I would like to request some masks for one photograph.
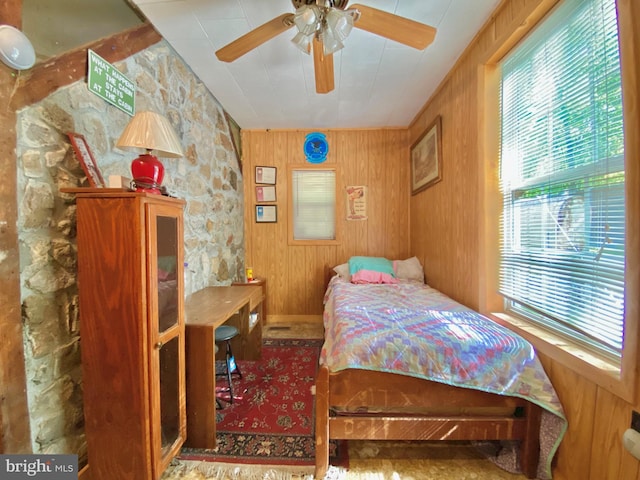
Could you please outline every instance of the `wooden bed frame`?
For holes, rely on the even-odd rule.
[[[329,467],[329,440],[447,440],[451,441],[468,440],[520,440],[519,457],[521,472],[528,478],[536,478],[540,452],[539,436],[542,408],[524,399],[463,388],[403,375],[357,369],[349,369],[331,373],[326,365],[320,365],[316,381],[315,401],[316,429],[316,456],[315,479],[322,480]],[[361,408],[373,406],[379,411],[451,411],[457,409],[460,413],[443,415],[366,413],[360,413]],[[325,265],[324,279],[325,292],[335,272],[332,267]],[[474,414],[473,409],[494,408],[501,413],[489,417],[486,412]],[[331,414],[333,410],[347,412],[359,409],[356,413]]]
[[[539,455],[539,433],[542,408],[523,399],[457,387],[412,377],[388,373],[354,369],[331,373],[326,365],[321,364],[316,381],[316,457],[315,479],[322,479],[329,467],[329,439],[412,440],[520,440],[520,463],[522,471],[528,478],[536,478]],[[459,407],[463,412],[478,407],[508,407],[505,411],[514,412],[518,407],[518,417],[512,413],[493,416],[464,414],[456,415],[441,415],[369,414],[357,413],[348,415],[343,413],[336,415],[330,413],[330,408],[337,408],[341,411],[365,406],[375,406],[384,409],[421,409],[449,407]]]

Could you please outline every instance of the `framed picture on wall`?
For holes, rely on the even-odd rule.
[[[89,185],[92,187],[99,187],[103,188],[106,186],[105,182],[97,165],[94,157],[84,136],[78,133],[72,132],[68,132],[68,136],[70,140],[76,156],[88,180]]]
[[[256,202],[276,202],[276,187],[267,185],[259,185],[255,187]]]
[[[225,111],[224,115],[228,125],[230,135],[234,150],[236,154],[238,164],[241,174],[242,172],[242,153],[241,134],[241,130],[239,126],[231,116]]]
[[[256,223],[277,223],[277,207],[274,205],[255,205],[255,219]]]
[[[347,186],[346,188],[347,220],[367,220],[367,186]]]
[[[438,182],[442,179],[441,136],[441,116],[438,116],[426,129],[411,147],[410,151],[411,173],[411,191],[412,195],[422,191]]]
[[[276,185],[276,179],[277,171],[276,167],[256,166],[255,169],[255,184],[265,184]]]

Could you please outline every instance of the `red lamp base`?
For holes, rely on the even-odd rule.
[[[131,168],[133,182],[136,187],[136,191],[157,194],[162,193],[160,188],[164,177],[164,168],[162,164],[155,155],[148,154],[142,154],[132,161]]]

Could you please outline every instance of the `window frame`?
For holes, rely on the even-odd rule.
[[[525,317],[555,332],[582,341],[585,345],[618,361],[622,344],[624,279],[624,185],[623,126],[617,22],[614,0],[567,0],[501,62],[501,183],[504,194],[502,228],[501,289],[506,297],[506,312]],[[572,216],[578,221],[571,229]]]
[[[480,185],[479,211],[483,212],[480,224],[479,258],[480,266],[480,289],[479,310],[497,322],[515,331],[530,341],[541,354],[628,402],[635,400],[637,363],[639,359],[640,293],[640,226],[632,224],[640,213],[640,162],[627,161],[625,165],[626,186],[625,193],[626,216],[625,221],[627,253],[625,263],[625,321],[622,357],[619,363],[597,355],[522,318],[505,314],[503,297],[498,293],[500,256],[500,218],[502,210],[502,197],[499,189],[498,162],[500,147],[500,101],[499,97],[501,73],[498,64],[506,54],[531,32],[544,17],[552,12],[559,2],[555,1],[534,8],[523,23],[527,27],[517,29],[497,43],[494,51],[479,68],[478,75],[479,114],[478,119],[481,134],[478,139],[479,160],[481,164],[479,181]],[[635,63],[634,50],[640,39],[640,33],[635,31],[634,8],[628,1],[617,0],[622,86],[623,112],[626,132],[640,131],[640,99],[624,93],[640,91],[640,75],[634,75],[638,70]],[[625,134],[625,154],[628,159],[640,159],[640,140]]]
[[[287,168],[288,194],[288,245],[295,246],[310,246],[314,245],[323,246],[341,245],[342,231],[342,220],[339,214],[343,211],[342,204],[342,185],[338,166],[334,164],[322,164],[318,165],[298,164],[289,164]],[[294,239],[294,213],[293,190],[293,171],[333,171],[335,176],[335,239],[314,239],[304,240]]]

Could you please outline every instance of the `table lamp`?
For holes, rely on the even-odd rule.
[[[127,126],[117,142],[116,147],[133,148],[142,148],[147,151],[132,161],[131,170],[136,191],[158,194],[162,194],[161,187],[164,175],[164,166],[152,152],[160,156],[175,158],[183,156],[181,145],[176,133],[168,120],[163,116],[154,112],[145,111],[136,113]]]

